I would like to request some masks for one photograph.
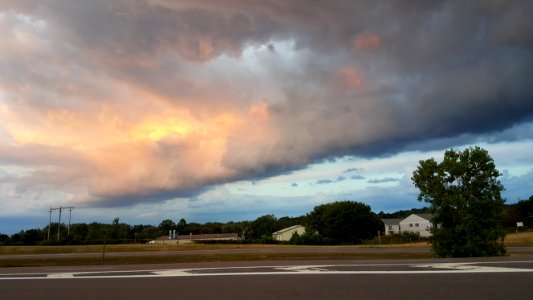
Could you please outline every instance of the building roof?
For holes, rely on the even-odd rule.
[[[386,226],[399,225],[400,221],[404,219],[381,219]]]
[[[178,235],[177,234],[176,239],[181,240],[200,240],[204,239],[205,240],[212,239],[233,238],[238,238],[238,233],[225,233],[223,234],[198,234]],[[170,238],[169,239],[169,235],[158,237],[157,240],[174,240]]]
[[[433,214],[414,214],[429,221],[433,218]]]
[[[293,225],[295,226],[288,227],[275,232],[272,234],[282,234],[282,233],[296,229],[300,227],[305,227],[301,225]]]

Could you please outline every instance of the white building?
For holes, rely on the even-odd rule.
[[[305,227],[301,225],[295,225],[290,227],[282,229],[273,233],[272,236],[273,239],[279,241],[289,241],[292,237],[294,233],[298,233],[298,235],[303,235],[305,232]]]
[[[176,236],[168,235],[162,236],[156,239],[149,242],[149,244],[190,244],[195,241],[208,240],[239,240],[239,237],[237,233],[213,234],[191,234],[185,235],[180,235]]]
[[[404,219],[382,219],[385,225],[385,235],[397,233],[408,232],[418,233],[422,237],[428,237],[432,235],[430,231],[433,226],[431,222],[432,216],[431,214],[412,214]]]
[[[385,226],[385,235],[396,234],[400,233],[400,224],[401,219],[382,219],[383,222]]]
[[[411,215],[399,222],[401,232],[411,232],[418,233],[422,237],[427,237],[431,236],[430,230],[433,226],[431,222],[432,214],[411,214]]]

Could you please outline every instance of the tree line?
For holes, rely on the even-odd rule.
[[[119,243],[144,243],[169,234],[169,231],[175,231],[179,234],[205,234],[238,233],[243,242],[256,243],[266,243],[273,242],[271,233],[295,225],[303,225],[307,227],[309,232],[313,232],[312,239],[309,243],[356,243],[368,238],[372,238],[379,230],[383,230],[383,224],[377,214],[373,213],[368,205],[352,201],[342,201],[317,206],[313,211],[305,215],[294,217],[287,216],[279,218],[271,214],[261,216],[252,221],[226,222],[210,222],[202,224],[196,223],[187,223],[183,218],[176,222],[170,219],[165,219],[158,225],[131,225],[120,222],[120,218],[116,218],[109,224],[94,222],[88,224],[84,223],[75,223],[68,226],[64,224],[53,223],[42,228],[36,229],[23,230],[10,236],[0,233],[0,245],[61,245]],[[301,239],[294,243],[302,243]]]
[[[25,230],[9,235],[0,233],[0,245],[78,245],[82,244],[123,243],[145,243],[149,241],[168,234],[169,230],[175,230],[179,234],[238,233],[245,242],[256,243],[267,243],[272,242],[272,233],[279,230],[295,225],[303,225],[310,229],[306,235],[295,237],[292,242],[296,244],[310,244],[359,243],[376,235],[378,230],[383,233],[379,219],[402,219],[413,213],[431,213],[431,209],[427,207],[402,210],[390,213],[380,212],[376,214],[368,213],[370,209],[364,211],[364,215],[368,216],[378,224],[369,225],[365,224],[356,226],[367,229],[367,233],[360,236],[352,234],[342,234],[351,230],[339,226],[354,226],[354,223],[339,222],[343,218],[358,220],[359,218],[353,211],[357,213],[361,203],[350,201],[342,201],[317,206],[313,211],[305,215],[294,217],[287,216],[279,218],[271,214],[261,216],[252,221],[225,222],[187,223],[183,218],[176,222],[169,219],[162,220],[157,226],[151,225],[131,225],[121,222],[118,217],[108,224],[95,222],[70,224],[70,228],[65,224],[52,223],[48,231],[48,225],[42,228]],[[529,199],[505,206],[502,213],[502,224],[506,227],[514,230],[518,221],[523,223],[525,228],[533,228],[533,194]],[[354,210],[350,213],[346,206],[355,206]],[[317,231],[322,234],[308,234]]]

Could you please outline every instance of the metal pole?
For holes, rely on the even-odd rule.
[[[59,240],[60,234],[60,229],[61,219],[61,215],[62,209],[60,205],[59,210],[58,225],[57,240]]]
[[[106,264],[105,263],[105,247],[106,239],[106,235],[104,235],[103,240],[102,256],[102,265]]]
[[[49,222],[48,231],[48,235],[47,240],[51,239],[50,238],[50,234],[51,220],[52,208],[50,208],[49,213]]]
[[[69,207],[69,219],[68,226],[67,235],[69,236],[71,221],[71,214],[73,207]]]

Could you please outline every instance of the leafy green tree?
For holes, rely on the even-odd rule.
[[[514,204],[506,205],[503,212],[502,217],[504,226],[509,227],[516,227],[516,222],[522,222],[525,227],[533,227],[533,195],[527,200],[521,200]]]
[[[313,211],[307,215],[309,232],[318,232],[323,238],[330,239],[336,243],[358,243],[376,236],[379,232],[384,232],[384,224],[376,214],[372,212],[370,206],[365,204],[353,201],[343,201],[320,205],[315,207]]]
[[[460,151],[449,150],[445,152],[443,162],[437,163],[433,158],[420,161],[420,166],[413,172],[412,181],[420,191],[418,200],[429,203],[432,209],[434,226],[430,240],[433,250],[438,256],[447,257],[498,256],[505,254],[504,239],[505,233],[501,225],[501,215],[504,203],[501,197],[501,192],[504,188],[498,179],[501,175],[487,151],[477,146]]]
[[[185,231],[185,229],[187,225],[187,223],[185,219],[183,218],[181,218],[178,223],[177,226],[178,231],[181,232]]]
[[[86,240],[88,244],[98,244],[103,242],[105,238],[108,242],[109,240],[109,236],[110,236],[108,228],[106,228],[110,225],[102,224],[97,222],[93,222],[89,224],[88,223],[87,231]]]
[[[44,234],[42,230],[40,229],[29,229],[31,230],[21,231],[21,236],[23,246],[24,245],[35,245],[40,242],[44,241]]]
[[[161,235],[160,232],[159,228],[156,227],[151,225],[147,225],[143,226],[138,237],[136,238],[142,241],[147,241],[149,240],[158,238]],[[165,233],[168,234],[168,231]]]
[[[10,237],[6,234],[0,234],[0,245],[4,245],[9,243]]]
[[[273,215],[265,215],[259,217],[254,221],[250,224],[250,228],[246,234],[246,238],[251,239],[270,238],[272,237],[272,233],[280,229],[277,225],[277,218]]]
[[[171,230],[176,229],[176,225],[173,221],[169,219],[164,219],[158,226],[158,227],[160,230],[160,234],[163,235],[168,234],[170,229]]]

